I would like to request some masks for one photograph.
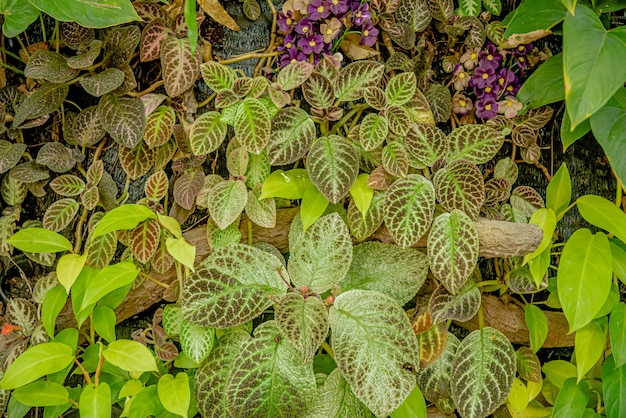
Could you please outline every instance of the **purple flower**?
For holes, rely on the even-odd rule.
[[[523,56],[518,56],[517,59],[516,63],[518,68],[522,69],[526,69],[529,67],[527,57]]]
[[[300,61],[306,61],[307,57],[304,53],[300,52],[295,47],[286,50],[286,53],[281,55],[280,62],[280,66],[285,66],[293,62]]]
[[[306,38],[298,39],[297,46],[301,49],[304,54],[308,55],[312,53],[319,54],[321,53],[324,47],[324,43],[323,38],[320,34],[314,34]]]
[[[297,41],[297,37],[293,34],[292,34],[284,36],[283,45],[278,47],[279,50],[288,50],[296,47]]]
[[[313,24],[310,19],[306,18],[302,19],[302,21],[301,19],[295,27],[295,30],[298,34],[306,36],[309,36],[312,32],[313,34]]]
[[[531,52],[533,52],[532,51],[534,47],[532,43],[529,44],[516,46],[518,47],[513,50],[512,54],[517,57],[518,56],[524,56]]]
[[[329,6],[332,13],[336,15],[341,15],[347,12],[348,8],[347,0],[330,0],[330,6]]]
[[[500,88],[497,84],[492,85],[487,85],[482,89],[475,87],[473,89],[474,93],[477,98],[485,100],[485,99],[490,98],[497,99]]]
[[[277,24],[281,32],[286,35],[291,33],[295,25],[295,21],[293,17],[293,11],[289,10],[287,12],[279,11],[277,15]]]
[[[377,28],[376,29],[371,21],[367,21],[362,27],[361,32],[362,37],[360,43],[369,47],[373,46],[376,42],[377,36],[379,32]]]
[[[486,99],[477,101],[476,106],[476,116],[483,119],[487,119],[492,118],[496,116],[498,112],[498,105],[493,98]]]
[[[326,1],[322,0],[312,0],[307,7],[307,12],[311,20],[316,21],[327,18],[330,14],[330,9],[329,5]]]
[[[483,88],[488,85],[493,84],[496,80],[495,68],[490,67],[486,67],[480,66],[475,69],[471,79],[470,80],[469,85],[473,87]]]
[[[354,26],[361,26],[364,22],[369,20],[371,17],[369,10],[369,4],[365,2],[363,3],[353,3],[353,8],[356,4],[357,8],[353,9],[353,13],[352,22]]]

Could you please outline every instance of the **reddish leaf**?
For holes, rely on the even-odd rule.
[[[193,171],[184,174],[175,181],[173,194],[175,201],[184,208],[188,210],[192,209],[197,195],[203,187],[205,177],[203,171]]]
[[[159,240],[161,229],[159,222],[154,219],[150,219],[145,221],[130,231],[130,240],[129,247],[136,258],[142,263],[147,263],[156,252],[160,242]]]
[[[166,174],[163,170],[160,170],[151,175],[146,182],[144,189],[146,197],[155,201],[160,201],[167,193],[169,185],[169,180]]]
[[[150,23],[143,29],[140,47],[140,62],[146,62],[160,58],[163,41],[166,39],[171,31],[167,25],[163,20],[157,20]]]
[[[195,55],[192,51],[191,46],[187,38],[179,39],[169,35],[166,40],[162,42],[161,57],[162,75],[166,91],[170,97],[177,97],[193,86],[194,83],[200,74],[200,49],[197,49]]]
[[[153,149],[149,149],[142,141],[136,148],[132,149],[124,147],[119,147],[119,159],[122,167],[132,181],[146,174],[153,165],[155,157],[155,153]]]

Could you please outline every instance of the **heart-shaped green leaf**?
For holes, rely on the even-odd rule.
[[[209,354],[213,348],[215,337],[215,329],[202,327],[185,320],[183,319],[180,330],[180,337],[181,347],[184,353],[195,362],[198,363],[202,362]]]
[[[0,7],[0,14],[4,15],[2,29],[3,35],[9,38],[13,38],[26,30],[40,15],[40,11],[29,2],[15,1],[2,2],[4,3]]]
[[[237,76],[233,69],[225,65],[220,64],[214,61],[207,61],[201,65],[201,74],[206,84],[214,91],[218,91],[231,88]]]
[[[83,26],[89,28],[103,28],[115,26],[134,21],[139,20],[137,13],[130,2],[125,0],[111,0],[105,4],[97,2],[83,2],[79,0],[70,0],[60,3],[43,0],[29,0],[35,7],[59,21],[74,21]]]
[[[67,59],[58,53],[49,51],[45,49],[40,49],[31,55],[24,70],[24,75],[31,78],[42,79],[54,83],[63,83],[70,80],[79,73],[67,65]]]
[[[486,125],[476,124],[464,125],[454,130],[448,135],[449,153],[447,159],[449,162],[462,159],[469,161],[475,164],[483,164],[491,160],[500,149],[504,141],[504,137],[501,132],[494,129]]]
[[[302,92],[307,102],[314,108],[323,110],[329,108],[333,103],[335,98],[334,95],[333,84],[329,79],[316,71],[311,74],[311,75],[304,83],[302,87]]]
[[[359,133],[359,142],[367,152],[375,149],[383,143],[387,137],[389,130],[388,121],[386,117],[382,117],[374,113],[368,113],[361,122]]]

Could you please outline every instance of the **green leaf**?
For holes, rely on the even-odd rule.
[[[397,141],[388,141],[382,151],[382,164],[384,169],[390,174],[395,177],[402,178],[408,174],[409,166],[408,156],[405,145]]]
[[[26,252],[39,253],[50,253],[64,251],[71,251],[73,247],[71,243],[63,236],[55,232],[50,231],[46,229],[33,227],[19,230],[6,241],[18,249]]]
[[[339,287],[344,291],[355,289],[377,291],[392,297],[398,304],[403,305],[413,298],[424,283],[428,272],[428,261],[424,253],[412,248],[399,248],[395,245],[378,242],[367,242],[354,246],[352,262],[344,279],[339,283]]]
[[[311,184],[303,194],[300,210],[300,214],[302,221],[303,231],[305,231],[319,219],[323,215],[330,203],[326,197],[319,191],[315,185]]]
[[[232,244],[217,249],[198,266],[195,273],[188,278],[183,289],[182,306],[184,318],[197,325],[209,328],[228,328],[243,323],[260,315],[271,303],[270,296],[285,294],[287,287],[285,280],[290,280],[280,260],[273,255],[251,246],[240,244]]]
[[[447,122],[450,116],[452,108],[451,102],[452,102],[449,88],[439,83],[431,83],[424,93],[429,106],[432,111],[433,116],[437,122]],[[472,125],[475,126],[485,126],[483,125]],[[422,122],[420,119],[418,122]]]
[[[589,398],[589,394],[586,388],[586,383],[577,383],[575,378],[569,378],[564,383],[555,400],[552,417],[555,418],[568,418],[576,416],[583,416]]]
[[[579,383],[585,375],[595,364],[601,357],[604,351],[608,328],[607,318],[604,316],[590,322],[585,326],[577,330],[575,337],[575,351],[578,379]]]
[[[12,128],[17,128],[24,122],[29,119],[35,119],[51,113],[56,110],[61,106],[68,94],[70,88],[65,84],[45,83],[23,100],[15,112]]]
[[[29,347],[26,351],[17,358],[6,370],[0,384],[0,388],[5,389],[15,389],[32,382],[46,375],[54,373],[64,369],[74,360],[74,352],[71,347],[65,344],[56,342],[48,342]]]
[[[390,415],[391,418],[427,418],[426,404],[423,393],[417,385],[411,393],[401,405],[394,411]]]
[[[303,362],[308,363],[312,361],[318,349],[326,338],[329,330],[328,314],[325,306],[320,297],[312,295],[305,297],[297,293],[291,292],[285,295],[276,301],[274,305],[274,318],[281,335],[301,353]]]
[[[564,90],[563,69],[563,54],[560,53],[550,58],[537,68],[529,78],[524,83],[517,94],[518,100],[522,103],[536,109],[542,106],[564,100],[565,96]]]
[[[248,195],[246,186],[242,181],[234,180],[225,180],[212,188],[210,193],[212,197],[208,202],[208,209],[211,216],[220,229],[224,229],[234,222],[244,209],[247,201]]]
[[[246,98],[237,109],[234,121],[234,127],[239,143],[243,146],[250,152],[256,154],[260,153],[265,147],[270,139],[271,125],[271,116],[264,104],[258,99]]]
[[[122,85],[125,79],[125,74],[123,71],[116,68],[108,68],[97,74],[91,75],[80,79],[80,84],[87,93],[95,97],[100,97],[106,94],[114,91]]]
[[[98,2],[85,2],[78,0],[67,0],[60,2],[52,2],[44,0],[27,0],[33,5],[45,13],[60,21],[73,21],[87,28],[104,28],[140,20],[140,19],[129,0],[110,0],[105,4]]]
[[[196,247],[189,243],[183,238],[174,238],[168,237],[166,241],[166,247],[169,254],[177,261],[188,268],[192,271],[194,271],[194,264],[196,251]]]
[[[587,229],[577,229],[567,242],[563,250],[557,274],[557,288],[560,301],[565,315],[570,325],[570,333],[583,327],[591,321],[602,307],[609,295],[612,275],[611,252],[607,237],[604,233],[593,234]]]
[[[455,209],[450,213],[445,213],[435,218],[428,236],[427,246],[429,263],[434,276],[443,284],[450,293],[456,294],[464,285],[477,264],[479,247],[478,234],[473,221],[462,211]]]
[[[359,142],[365,151],[370,151],[375,149],[382,145],[389,132],[388,120],[386,117],[382,117],[375,113],[368,113],[361,122],[359,130]]]
[[[456,295],[451,294],[444,286],[438,286],[432,294],[428,303],[428,309],[430,313],[432,323],[437,324],[442,323],[447,320],[453,320],[463,322],[468,321],[474,317],[478,311],[482,302],[480,290],[470,281],[457,292]]]
[[[626,60],[626,29],[620,27],[607,31],[594,11],[581,4],[577,4],[575,14],[567,14],[563,27],[563,75],[565,83],[565,94],[566,108],[570,118],[571,126],[575,127],[595,113],[614,95],[623,84],[626,79],[626,69],[617,63]]]
[[[108,384],[103,382],[96,387],[93,383],[89,384],[84,387],[79,400],[80,407],[79,409],[81,417],[106,418],[111,416],[111,390]]]
[[[122,339],[111,342],[103,351],[102,354],[106,361],[123,370],[131,372],[143,372],[158,371],[154,356],[148,348],[139,342]]]
[[[12,38],[25,31],[40,15],[40,11],[27,1],[13,0],[3,0],[0,4],[0,14],[4,15],[4,21],[2,27],[3,35],[8,38]]]
[[[303,363],[300,352],[280,337],[280,333],[274,321],[269,321],[256,328],[254,339],[244,342],[238,355],[235,357],[226,388],[227,405],[230,416],[246,416],[286,418],[300,416],[311,401],[316,388],[312,362]]]
[[[483,164],[493,159],[504,143],[504,137],[502,133],[486,125],[478,124],[468,124],[460,127],[452,131],[447,137],[449,148],[449,153],[446,159],[449,162],[462,159],[466,160],[475,164]]]
[[[131,262],[126,261],[105,267],[88,281],[84,296],[81,303],[80,309],[81,311],[100,300],[104,296],[113,291],[119,289],[132,283],[139,273],[139,269]]]
[[[112,342],[116,340],[115,326],[117,321],[115,313],[112,308],[105,306],[99,306],[94,309],[93,318],[94,329],[98,334],[109,342]]]
[[[556,25],[565,18],[567,11],[560,0],[526,0],[510,14],[505,19],[503,23],[507,28],[503,37],[508,38],[515,34],[523,34],[542,29],[549,29]]]
[[[45,330],[50,337],[54,337],[56,319],[59,314],[65,305],[68,297],[68,294],[62,286],[56,286],[47,291],[41,306],[41,319]]]
[[[69,81],[77,75],[77,71],[74,70],[67,65],[67,59],[60,54],[43,49],[39,49],[31,55],[24,70],[24,75],[31,78],[44,79],[53,83],[63,83]]]
[[[245,331],[239,330],[229,332],[221,338],[211,353],[198,369],[195,375],[194,382],[195,393],[203,395],[197,397],[197,406],[202,416],[224,417],[228,417],[229,414],[226,403],[226,386],[230,371],[237,356],[241,350],[242,344],[251,340],[251,337]]]
[[[282,88],[285,92],[296,88],[303,84],[307,80],[314,70],[314,66],[307,61],[295,61],[282,68],[278,74],[276,81]]]
[[[180,337],[181,347],[185,354],[195,362],[199,363],[207,357],[212,350],[215,338],[215,329],[202,327],[185,320],[183,319],[180,330]]]
[[[623,242],[626,242],[626,214],[610,201],[597,195],[586,195],[577,199],[577,206],[580,213],[586,221],[593,225],[603,229],[614,235]]]
[[[328,290],[343,278],[348,270],[352,259],[352,243],[347,226],[340,216],[335,212],[321,218],[310,227],[296,244],[290,255],[288,270],[292,280],[296,286],[307,286],[313,291],[320,294]]]
[[[435,192],[432,183],[420,175],[410,174],[406,178],[397,180],[387,189],[383,210],[383,217],[390,233],[396,243],[402,247],[409,247],[417,243],[422,236],[426,233],[432,221],[435,207]]]
[[[591,124],[590,122],[592,118],[587,119],[581,123],[575,128],[572,131],[568,113],[564,112],[561,125],[560,131],[561,141],[563,145],[563,149],[564,151],[576,141],[581,138],[588,133],[591,129]],[[610,104],[608,103],[604,107],[593,115],[598,115],[602,113],[605,108]]]
[[[187,374],[183,372],[179,372],[175,377],[170,374],[166,374],[159,379],[157,386],[158,395],[161,402],[166,410],[174,414],[182,416],[186,418],[191,400],[191,394],[189,386],[189,378]]]
[[[470,16],[477,17],[481,10],[481,0],[459,0],[459,7],[460,11],[463,16]]]
[[[363,241],[377,230],[383,224],[383,216],[382,209],[385,195],[380,193],[375,193],[367,212],[363,215],[352,200],[348,203],[347,222],[351,233],[357,241]]]
[[[612,310],[609,319],[609,331],[612,355],[616,367],[621,368],[626,364],[626,304],[620,301]]]
[[[542,368],[543,372],[551,383],[559,389],[561,389],[565,381],[570,378],[576,378],[576,367],[571,363],[567,361],[561,360],[554,360],[544,364]]]
[[[226,137],[227,129],[227,125],[222,121],[220,112],[210,111],[203,114],[195,120],[191,128],[189,141],[192,151],[196,156],[208,154],[216,150],[222,143]]]
[[[306,191],[312,184],[306,169],[293,169],[288,171],[284,171],[279,169],[272,172],[267,178],[263,184],[261,195],[259,199],[278,197],[288,199],[301,199]]]
[[[368,185],[369,174],[363,173],[358,175],[358,176],[350,190],[350,194],[354,203],[363,216],[365,216],[369,208],[373,198],[374,194],[374,189],[370,188]]]
[[[452,399],[450,378],[452,365],[455,358],[455,355],[460,343],[458,339],[451,333],[449,332],[444,350],[440,356],[418,374],[418,385],[423,392],[426,399],[433,403],[443,412],[449,414],[453,414],[456,408]]]
[[[565,163],[562,163],[560,167],[549,182],[546,191],[546,207],[553,210],[556,215],[556,219],[557,221],[561,219],[570,203],[572,194],[571,178],[570,177],[569,171]]]
[[[402,308],[390,297],[376,291],[352,290],[339,295],[330,311],[330,321],[332,330],[331,343],[337,364],[356,396],[377,416],[386,416],[401,405],[415,387],[415,374],[411,371],[419,368],[419,358],[417,340],[407,316]]]
[[[136,204],[124,204],[106,213],[104,216],[97,224],[91,235],[91,240],[97,237],[112,231],[134,229],[139,223],[149,219],[156,219],[156,215],[152,210],[145,206]]]
[[[100,99],[97,110],[99,118],[103,127],[117,143],[126,148],[135,148],[143,138],[146,122],[143,102],[139,98],[123,97],[118,97],[111,93],[105,95]]]
[[[602,386],[604,398],[604,404],[607,416],[614,417],[624,416],[626,413],[626,404],[623,402],[626,397],[626,367],[622,364],[620,367],[615,364],[614,353],[606,358],[602,367]]]
[[[525,306],[525,320],[529,330],[529,339],[531,347],[535,354],[541,348],[548,334],[548,324],[547,319],[543,311],[535,305],[529,304]]]
[[[482,4],[485,9],[486,10],[495,16],[499,16],[501,14],[502,8],[501,0],[482,0]]]
[[[462,341],[457,350],[451,372],[452,396],[459,412],[462,416],[485,417],[492,413],[503,403],[511,389],[516,371],[516,363],[515,352],[507,337],[497,330],[490,327],[486,327],[481,330],[474,331]]]
[[[434,125],[422,123],[412,123],[405,140],[407,151],[425,165],[429,167],[433,166],[437,160],[448,157],[448,140],[443,132],[439,128]]]
[[[359,168],[359,154],[356,148],[346,139],[337,135],[332,135],[318,138],[312,145],[307,156],[307,171],[313,184],[315,184],[320,191],[331,203],[336,204],[348,193],[357,177]]]
[[[314,123],[309,116],[307,112],[297,107],[287,107],[279,111],[274,117],[272,121],[272,134],[267,145],[267,152],[269,160],[272,165],[282,165],[291,164],[297,161],[307,153],[316,136],[316,128]]]
[[[396,75],[390,79],[385,88],[385,93],[388,105],[404,105],[410,101],[415,93],[417,80],[414,72],[405,72]]]
[[[316,71],[311,74],[311,76],[304,83],[302,87],[302,93],[307,102],[315,109],[326,109],[332,105],[334,101],[334,94],[333,85],[330,79]]]
[[[623,134],[626,127],[626,88],[621,88],[602,108],[592,115],[590,119],[590,123],[594,135],[602,147],[610,161],[611,166],[622,183],[626,183],[626,161],[624,161],[624,155],[626,155],[625,144],[626,143],[623,139]],[[587,125],[584,121],[580,126]]]
[[[466,160],[456,160],[436,172],[433,178],[433,182],[436,192],[437,198],[443,208],[449,211],[455,210],[461,210],[473,220],[477,220],[481,208],[486,198],[484,182],[480,169],[473,163]]]
[[[231,88],[237,76],[233,69],[225,65],[220,64],[215,61],[207,61],[201,65],[201,74],[206,84],[214,91],[218,91]]]
[[[378,86],[384,71],[384,65],[374,61],[356,61],[344,67],[340,70],[339,75],[334,81],[335,96],[341,101],[353,101],[363,97],[363,92],[366,88]]]
[[[170,139],[176,119],[176,114],[173,108],[165,105],[161,105],[154,110],[146,119],[146,126],[144,136],[144,140],[150,149],[151,148],[159,147],[165,144]]]
[[[69,398],[69,394],[66,388],[58,383],[39,380],[22,387],[12,392],[12,396],[16,398],[21,403],[28,406],[37,406],[41,407],[59,405],[67,403]]]
[[[323,385],[317,389],[314,401],[304,416],[307,418],[342,418],[346,417],[357,418],[371,418],[371,413],[368,409],[355,395],[339,369],[335,368],[326,378]]]
[[[531,253],[524,256],[523,262],[524,264],[533,259],[541,255],[551,245],[554,232],[556,228],[556,219],[555,212],[550,208],[540,208],[535,211],[529,220],[529,224],[539,225],[543,232],[542,240],[536,249]],[[542,277],[540,277],[537,283],[537,287],[540,284]],[[535,278],[536,282],[537,278]]]
[[[79,205],[77,201],[71,198],[64,198],[54,202],[47,208],[43,218],[43,227],[52,231],[58,232],[64,229],[75,217],[79,209]]]

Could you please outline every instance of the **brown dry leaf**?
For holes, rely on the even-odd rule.
[[[501,45],[503,48],[510,49],[515,48],[522,44],[528,44],[551,34],[552,32],[549,30],[540,29],[534,31],[523,34],[514,34],[509,37],[503,41]]]
[[[198,3],[205,12],[216,21],[222,25],[234,31],[240,32],[240,28],[235,21],[225,10],[218,0],[198,0]]]
[[[345,37],[340,45],[341,49],[350,59],[355,60],[359,60],[369,58],[375,56],[379,54],[379,52],[371,48],[364,45],[359,44],[361,38],[359,34],[352,33],[345,36]]]

